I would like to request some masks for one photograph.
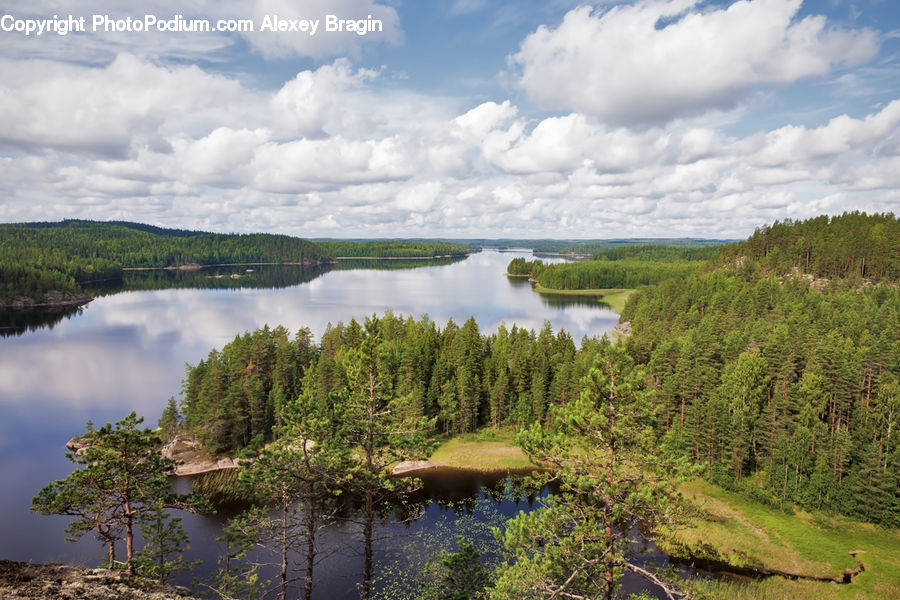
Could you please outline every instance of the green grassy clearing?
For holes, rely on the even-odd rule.
[[[677,547],[687,548],[696,556],[723,559],[735,565],[768,567],[795,573],[836,577],[859,566],[849,552],[860,551],[858,557],[866,569],[846,585],[772,577],[758,582],[741,583],[720,581],[697,581],[697,591],[701,597],[751,599],[789,598],[799,600],[807,598],[864,599],[900,598],[900,532],[840,517],[800,512],[789,515],[701,481],[682,485],[682,493],[705,511],[709,517],[688,527],[669,532],[659,545],[668,552],[676,552]]]
[[[547,288],[537,284],[533,288],[537,293],[552,295],[585,296],[594,297],[610,306],[616,312],[620,314],[624,309],[625,304],[628,298],[635,290],[633,289],[574,289],[568,290]]]
[[[534,466],[514,442],[515,434],[514,430],[503,430],[484,429],[476,433],[460,435],[444,440],[428,460],[435,465],[440,466],[469,469],[487,472],[505,472],[511,470],[534,468]]]

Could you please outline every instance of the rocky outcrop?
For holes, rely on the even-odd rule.
[[[614,326],[615,332],[623,339],[631,335],[632,331],[632,325],[630,321],[621,321]]]
[[[223,458],[216,460],[209,457],[195,436],[178,434],[162,448],[161,454],[165,457],[175,460],[178,464],[175,471],[175,476],[195,475],[225,469],[239,468],[237,461],[231,458]]]
[[[398,463],[392,470],[392,475],[398,475],[433,468],[435,465],[429,461],[425,460],[409,460]]]
[[[187,588],[163,586],[146,579],[129,577],[124,571],[112,571],[104,569],[91,569],[59,564],[37,564],[0,560],[0,598],[7,600],[57,599],[64,600],[188,600],[195,598]]]
[[[94,299],[90,296],[82,293],[55,291],[47,291],[39,298],[35,298],[24,296],[17,296],[6,298],[0,297],[0,308],[16,309],[47,308],[53,308],[85,305]]]

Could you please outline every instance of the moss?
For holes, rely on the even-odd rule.
[[[663,532],[658,544],[661,549],[678,555],[693,554],[699,557],[718,558],[739,566],[757,566],[803,574],[838,577],[846,570],[855,570],[859,565],[850,552],[860,551],[857,556],[866,568],[848,585],[793,580],[773,576],[763,581],[745,583],[697,580],[699,597],[724,597],[741,599],[792,598],[798,600],[806,598],[872,598],[900,597],[900,533],[842,517],[799,511],[789,514],[701,481],[695,481],[682,485],[681,492],[706,513],[686,528]]]
[[[434,466],[442,466],[477,470],[487,472],[504,472],[535,467],[514,441],[515,432],[511,430],[495,430],[487,428],[476,433],[459,435],[442,442],[429,459]]]

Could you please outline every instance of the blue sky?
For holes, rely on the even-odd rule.
[[[856,210],[899,212],[900,190],[900,12],[889,0],[744,0],[740,1],[656,0],[613,2],[446,0],[205,0],[140,2],[40,0],[27,4],[0,1],[0,63],[0,222],[67,219],[121,219],[217,231],[270,231],[312,237],[744,237],[762,223]],[[254,23],[253,33],[91,31],[92,16],[171,19],[176,15],[210,21],[246,19]],[[384,30],[360,35],[319,30],[317,34],[259,31],[264,18],[324,20],[327,13],[342,19],[380,18]],[[86,17],[88,31],[24,36],[16,24],[71,15]]]

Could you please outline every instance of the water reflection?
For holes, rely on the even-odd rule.
[[[607,310],[612,310],[609,304],[602,301],[600,296],[571,296],[563,295],[541,294],[541,298],[545,305],[549,307],[559,308],[572,307],[580,307],[599,308]]]
[[[212,266],[195,269],[154,269],[125,271],[122,280],[101,282],[86,286],[86,291],[92,296],[106,296],[128,291],[137,291],[175,289],[273,289],[289,287],[309,282],[326,273],[336,270],[399,270],[443,266],[464,260],[463,257],[449,259],[423,260],[402,259],[396,260],[381,260],[365,259],[343,260],[331,265],[308,266],[296,265],[228,265]]]
[[[65,306],[67,307],[11,309],[0,309],[0,337],[20,336],[28,332],[33,332],[45,328],[52,328],[64,319],[79,316],[82,312],[84,307]]]
[[[20,334],[0,339],[0,447],[0,479],[5,483],[0,499],[0,557],[17,560],[72,561],[90,565],[102,560],[102,548],[88,537],[74,546],[64,543],[64,519],[30,514],[30,499],[44,484],[68,474],[73,466],[64,457],[64,444],[72,435],[83,432],[88,419],[99,425],[118,420],[132,410],[147,416],[147,424],[154,426],[169,396],[179,396],[185,363],[195,364],[242,332],[280,323],[292,331],[307,325],[318,339],[329,323],[345,322],[388,310],[418,318],[425,313],[441,327],[450,319],[460,324],[473,315],[483,331],[493,332],[502,324],[539,330],[547,320],[555,331],[566,328],[576,340],[609,332],[619,317],[613,312],[585,304],[549,305],[527,286],[513,285],[504,275],[510,259],[527,253],[484,251],[459,262],[426,268],[379,270],[352,265],[353,270],[332,270],[286,287],[242,287],[226,289],[171,288],[127,291],[97,298],[78,313],[53,317],[52,323],[17,321]],[[217,521],[191,517],[184,521],[191,534],[205,532],[193,543],[213,544]]]

